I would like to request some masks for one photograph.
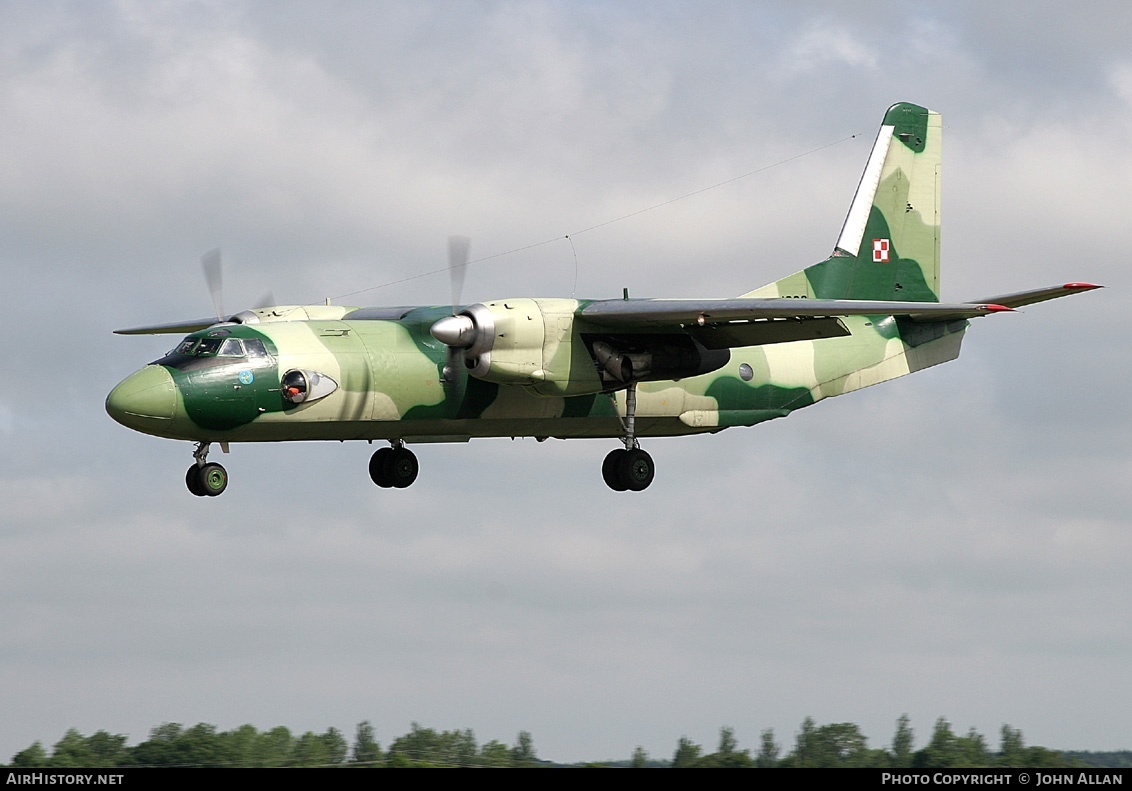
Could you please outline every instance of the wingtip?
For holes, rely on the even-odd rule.
[[[1005,305],[990,303],[985,306],[985,309],[989,312],[1015,312],[1013,308]]]
[[[1063,288],[1070,290],[1090,290],[1104,288],[1104,286],[1085,282],[1071,282],[1063,285]]]

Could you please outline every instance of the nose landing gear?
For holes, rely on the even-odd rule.
[[[187,470],[185,480],[187,488],[194,496],[218,496],[224,492],[228,483],[228,475],[224,467],[217,463],[208,463],[207,459],[210,443],[202,441],[197,443],[197,447],[193,454],[195,461]]]

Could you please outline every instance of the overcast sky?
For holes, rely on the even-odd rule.
[[[70,727],[128,734],[134,744],[162,721],[322,731],[371,719],[384,746],[416,721],[436,729],[472,728],[481,742],[531,730],[539,756],[563,761],[629,757],[635,745],[669,758],[682,734],[714,750],[720,725],[732,725],[743,748],[773,727],[786,752],[802,719],[858,722],[874,747],[889,746],[898,715],[908,712],[922,747],[938,715],[997,740],[1003,722],[1022,729],[1029,744],[1094,750],[1132,749],[1132,601],[1127,329],[1132,168],[1132,13],[1125,4],[500,2],[4,2],[0,3],[0,247],[4,387],[0,397],[0,762],[38,739],[50,746]],[[203,316],[213,308],[198,265],[204,250],[224,248],[227,309],[244,309],[270,290],[281,303],[319,302],[368,288],[344,304],[444,304],[450,293],[443,274],[377,287],[444,267],[447,235],[470,235],[474,259],[546,242],[469,268],[464,300],[525,296],[636,297],[732,297],[824,258],[831,250],[885,108],[898,100],[927,105],[944,115],[943,299],[957,301],[1082,279],[1110,288],[974,322],[960,360],[759,426],[706,437],[647,440],[659,472],[645,494],[610,493],[598,470],[611,441],[489,440],[419,447],[422,474],[411,490],[380,490],[368,480],[366,444],[237,445],[223,460],[232,482],[222,498],[193,498],[183,485],[192,445],[133,434],[104,414],[104,396],[118,381],[171,346],[171,337],[114,337],[113,328]],[[753,171],[757,174],[607,226],[582,230]]]

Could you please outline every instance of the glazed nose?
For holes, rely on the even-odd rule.
[[[177,400],[175,384],[168,371],[161,365],[147,365],[125,379],[112,390],[106,400],[106,410],[113,419],[127,427],[142,431],[173,418]]]

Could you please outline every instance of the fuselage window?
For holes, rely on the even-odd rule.
[[[243,342],[249,357],[267,357],[267,351],[262,341],[258,339],[247,339]]]
[[[302,371],[292,370],[285,374],[281,383],[281,392],[284,398],[289,402],[297,404],[302,403],[306,399],[308,392],[308,383],[306,377]]]

